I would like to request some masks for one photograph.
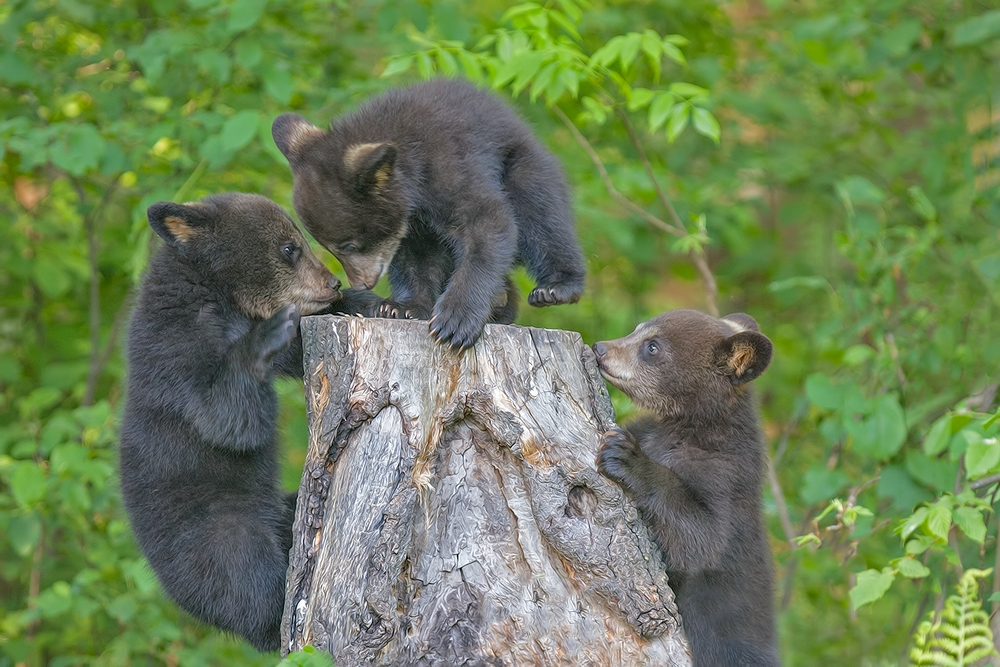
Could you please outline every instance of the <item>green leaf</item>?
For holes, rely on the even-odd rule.
[[[955,484],[955,480],[958,470],[957,464],[946,459],[932,459],[921,451],[912,451],[907,451],[906,468],[914,479],[940,492],[952,490]]]
[[[850,478],[840,470],[830,470],[822,466],[811,468],[805,472],[800,495],[803,501],[809,505],[832,499],[844,488],[850,483]]]
[[[294,82],[288,67],[287,63],[272,63],[266,70],[264,76],[264,85],[265,89],[270,96],[282,104],[287,104],[290,102],[294,87]]]
[[[954,522],[963,532],[968,538],[983,545],[986,534],[986,528],[982,512],[976,508],[968,507],[959,507],[954,510],[953,515]]]
[[[62,265],[43,255],[37,258],[33,263],[32,272],[35,282],[47,298],[58,298],[67,293],[72,285],[71,279]]]
[[[926,520],[930,510],[926,507],[921,507],[904,520],[897,530],[903,541],[907,541],[913,532],[922,526]]]
[[[836,187],[842,198],[845,198],[851,202],[856,203],[878,204],[885,200],[885,194],[865,177],[859,176],[850,176],[837,183]]]
[[[661,43],[657,35],[653,31],[648,31],[642,38],[642,51],[646,54],[649,65],[653,72],[654,81],[658,81],[661,73],[661,68],[662,50]]]
[[[955,47],[970,46],[983,42],[1000,34],[1000,10],[993,10],[965,20],[956,25],[953,34],[953,43]]]
[[[105,141],[96,128],[88,123],[70,127],[64,136],[62,141],[53,146],[51,154],[52,162],[58,167],[74,175],[80,175],[97,167],[105,149]]]
[[[872,403],[872,414],[864,420],[860,429],[854,431],[854,449],[860,453],[879,459],[889,458],[898,452],[905,440],[907,431],[904,412],[894,394],[885,394],[876,398]]]
[[[619,57],[623,70],[627,71],[635,60],[639,52],[641,46],[642,36],[638,33],[628,33],[621,46]]]
[[[412,66],[414,62],[414,58],[411,54],[405,56],[397,57],[390,60],[380,76],[383,78],[388,78],[408,71]]]
[[[545,66],[538,74],[532,83],[530,91],[530,98],[533,102],[542,94],[550,95],[550,88],[555,80],[559,66],[557,62],[552,62]]]
[[[32,551],[41,537],[41,521],[38,515],[34,512],[26,514],[19,514],[11,517],[7,524],[8,539],[16,552],[22,556],[28,556]]]
[[[1000,283],[1000,253],[983,258],[976,263],[976,269],[989,283]]]
[[[616,59],[620,57],[621,50],[624,40],[624,36],[616,36],[610,40],[603,46],[596,50],[591,56],[589,63],[590,67],[606,67]]]
[[[669,93],[658,93],[649,106],[648,115],[649,133],[655,133],[665,123],[670,112],[675,103],[675,99],[673,95]]]
[[[930,534],[947,543],[947,537],[952,521],[952,513],[950,509],[940,504],[935,504],[929,508],[927,518],[925,525]]]
[[[690,104],[676,104],[670,111],[667,122],[667,132],[668,142],[671,143],[681,134],[687,125],[689,117],[690,108]]]
[[[698,133],[711,139],[717,144],[720,142],[720,127],[718,122],[712,114],[708,110],[701,108],[694,108],[692,115],[693,126]]]
[[[885,32],[882,37],[882,42],[891,55],[896,56],[901,56],[908,52],[913,44],[919,36],[922,28],[921,23],[916,19],[906,19]]]
[[[646,107],[653,98],[654,94],[651,90],[643,88],[633,88],[628,101],[628,110],[633,111]]]
[[[671,92],[680,97],[689,99],[702,97],[706,96],[708,91],[705,89],[696,85],[684,82],[678,82],[671,84],[670,89]]]
[[[34,461],[23,461],[16,464],[11,475],[10,482],[11,491],[15,499],[22,508],[29,508],[45,497],[46,489],[45,472]]]
[[[815,405],[826,410],[837,410],[842,406],[845,396],[845,391],[843,386],[834,385],[829,377],[822,373],[815,373],[807,378],[805,385],[807,397]]]
[[[222,148],[227,151],[235,151],[247,145],[255,136],[260,115],[254,110],[244,110],[225,120],[220,137]]]
[[[930,456],[934,456],[944,451],[947,447],[950,441],[952,433],[951,428],[951,415],[945,415],[939,419],[932,425],[925,438],[923,447],[925,452]]]
[[[910,512],[918,503],[927,501],[932,498],[931,494],[918,486],[908,472],[901,465],[888,465],[882,469],[877,487],[878,497],[891,499],[893,508],[901,512]]]
[[[267,4],[267,0],[235,0],[230,7],[229,19],[227,27],[230,32],[239,32],[247,29],[257,23],[263,14]]]
[[[922,578],[930,575],[930,569],[915,559],[909,557],[905,557],[897,560],[895,564],[900,574],[908,578]]]
[[[993,439],[985,440],[975,432],[963,432],[969,443],[965,453],[965,462],[967,474],[972,479],[993,473],[1000,462],[1000,445]]]
[[[848,593],[855,610],[865,605],[870,604],[882,598],[891,586],[895,578],[891,567],[885,567],[881,571],[872,569],[866,570],[857,574],[855,586]]]
[[[936,208],[921,188],[915,185],[910,187],[908,191],[911,196],[913,210],[919,214],[924,220],[929,221],[935,220],[937,215]]]

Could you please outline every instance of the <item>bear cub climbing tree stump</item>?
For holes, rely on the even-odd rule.
[[[310,441],[295,516],[282,635],[284,653],[309,644],[331,653],[338,667],[362,665],[689,665],[678,616],[659,553],[636,513],[617,486],[597,473],[593,463],[601,434],[614,425],[614,413],[591,351],[576,333],[489,324],[476,346],[461,355],[431,341],[425,322],[319,316],[301,320]]]

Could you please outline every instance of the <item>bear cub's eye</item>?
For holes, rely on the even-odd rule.
[[[651,356],[657,355],[660,349],[658,343],[655,341],[648,341],[646,344],[646,353]]]
[[[358,246],[354,243],[346,243],[340,247],[340,250],[345,253],[352,253],[357,252]]]
[[[301,248],[295,243],[289,242],[284,245],[281,249],[283,254],[288,261],[292,264],[296,263],[300,256],[301,252]]]

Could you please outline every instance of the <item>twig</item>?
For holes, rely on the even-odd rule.
[[[777,468],[788,448],[791,433],[800,421],[808,412],[809,405],[807,401],[801,401],[783,431],[781,438],[773,456],[773,463]]]
[[[123,300],[121,305],[114,318],[108,339],[93,367],[95,371],[95,380],[93,384],[88,383],[81,404],[86,405],[91,405],[94,399],[96,391],[96,379],[100,377],[111,357],[125,323],[131,307],[134,289],[130,288]]]
[[[969,484],[968,489],[975,490],[992,485],[1000,481],[1000,472],[977,480]]]
[[[99,363],[100,353],[100,301],[99,248],[96,228],[98,215],[102,212],[116,189],[113,183],[105,191],[100,201],[84,218],[84,226],[88,245],[89,297],[90,361],[84,394],[81,400],[81,405],[86,406],[92,405],[96,391],[96,387],[103,365]],[[74,180],[73,182],[82,206],[86,200],[86,193],[82,186]]]
[[[651,214],[630,200],[618,191],[599,156],[591,145],[569,118],[558,106],[552,106],[553,111],[563,122],[580,145],[592,160],[608,192],[617,202],[630,211],[638,215],[652,225],[676,237],[685,237],[687,233],[682,224],[678,226],[670,224],[658,217]],[[703,281],[708,311],[717,317],[719,313],[716,301],[717,283],[705,258],[703,253],[692,250],[689,255]],[[673,212],[674,220],[679,223],[681,221],[671,205],[668,210]],[[660,187],[654,183],[658,191]]]
[[[603,182],[610,195],[621,205],[641,217],[654,226],[674,236],[682,237],[687,235],[684,229],[676,227],[651,214],[640,207],[619,192],[613,183],[601,159],[592,146],[563,111],[557,106],[552,106],[553,110],[565,124],[575,139],[587,153],[596,167]]]
[[[767,475],[779,516],[787,541],[791,544],[795,536],[788,509],[773,463],[769,456],[767,464]]]
[[[643,146],[637,134],[626,113],[620,108],[616,108],[617,114],[627,130],[631,142],[635,148],[662,205],[668,212],[675,226],[680,229],[686,229],[672,203],[660,186]],[[702,251],[690,250],[689,255],[700,275],[702,280],[709,312],[714,316],[719,317],[717,304],[718,286],[713,274]]]
[[[41,566],[44,558],[45,546],[45,528],[44,523],[42,523],[38,541],[36,543],[32,558],[32,567],[29,576],[29,586],[28,591],[29,601],[29,610],[36,607],[34,600],[36,600],[41,590]],[[26,637],[29,643],[33,640],[39,625],[39,621],[35,620],[29,626],[27,630]]]

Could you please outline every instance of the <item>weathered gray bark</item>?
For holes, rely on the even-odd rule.
[[[616,485],[599,475],[593,466],[600,434],[613,425],[613,410],[591,352],[576,333],[490,324],[475,347],[461,355],[432,342],[424,322],[322,316],[302,319],[309,444],[294,526],[282,633],[285,652],[310,644],[332,653],[338,667],[361,665],[688,665],[689,659],[679,629],[677,612],[658,553],[633,508]]]

